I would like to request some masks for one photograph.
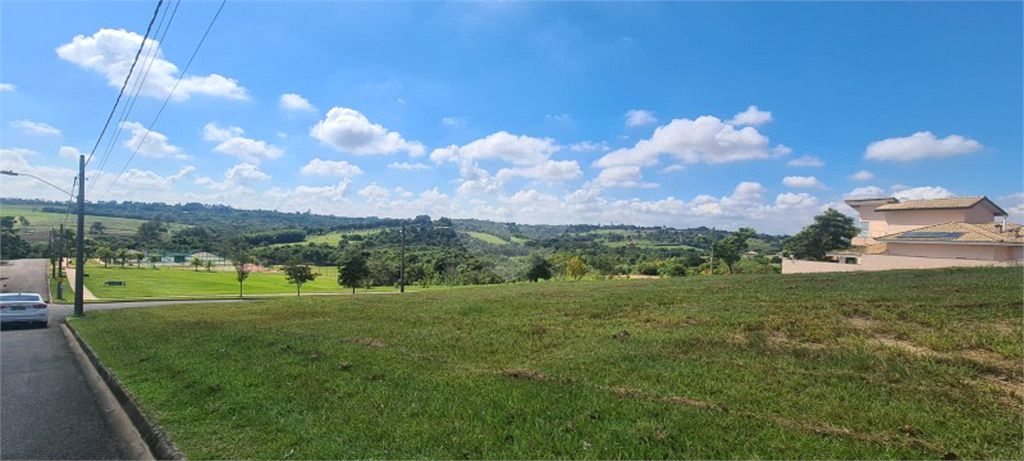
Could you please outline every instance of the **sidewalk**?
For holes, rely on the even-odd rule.
[[[71,267],[66,266],[64,269],[67,275],[67,285],[71,288],[73,293],[75,275],[75,269]],[[86,288],[83,283],[83,300],[92,301],[99,300],[99,298],[95,297],[87,287]]]

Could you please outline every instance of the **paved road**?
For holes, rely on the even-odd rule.
[[[10,327],[0,332],[0,459],[124,459],[103,417],[95,398],[88,386],[59,325],[74,309],[70,306],[51,305],[49,328]],[[0,277],[4,278],[1,292],[29,292],[46,293],[46,260],[18,260],[0,266]],[[196,303],[195,301],[86,304],[85,310],[130,308],[172,304]]]

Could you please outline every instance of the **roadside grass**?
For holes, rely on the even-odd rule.
[[[510,243],[494,235],[486,233],[481,232],[469,231],[465,231],[468,235],[472,237],[491,244],[498,245],[505,245]]]
[[[12,216],[16,217],[23,216],[29,221],[29,226],[22,226],[19,222],[14,227],[20,230],[21,236],[30,242],[46,242],[49,238],[49,230],[54,229],[59,229],[60,225],[65,222],[65,215],[60,213],[40,212],[41,206],[19,205],[4,205],[0,212],[0,216]],[[147,221],[144,220],[99,216],[85,215],[86,233],[93,222],[102,222],[106,228],[104,234],[122,236],[135,234],[139,226]],[[171,224],[170,227],[173,232],[190,226],[179,224]],[[72,230],[76,224],[74,218],[66,221]]]
[[[69,320],[190,458],[232,459],[471,458],[556,458],[601,459],[709,458],[976,459],[1021,459],[1024,402],[1022,276],[1019,268],[973,269],[794,275],[754,275],[519,284],[389,296],[330,297],[268,300],[238,305],[200,305],[98,312]]]

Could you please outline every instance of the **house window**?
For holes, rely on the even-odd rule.
[[[869,237],[870,235],[870,223],[865,221],[861,221],[860,224],[860,236],[863,237]]]

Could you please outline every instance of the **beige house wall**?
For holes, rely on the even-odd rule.
[[[1017,266],[1021,265],[1021,261],[991,261],[964,259],[930,258],[890,255],[860,255],[860,264],[850,264],[784,259],[782,263],[782,274],[817,273],[867,271],[873,271],[903,269],[925,269],[955,267]]]
[[[887,253],[894,255],[933,258],[964,259],[999,261],[1008,261],[1013,259],[1011,246],[982,245],[950,244],[935,244],[900,242],[887,242]]]
[[[884,235],[918,229],[926,226],[948,222],[961,221],[966,221],[968,217],[968,210],[962,209],[955,209],[953,210],[904,210],[886,213],[884,225],[880,226],[882,233],[876,234],[872,229],[872,237],[878,237]],[[988,222],[992,221],[992,216],[990,213]]]

